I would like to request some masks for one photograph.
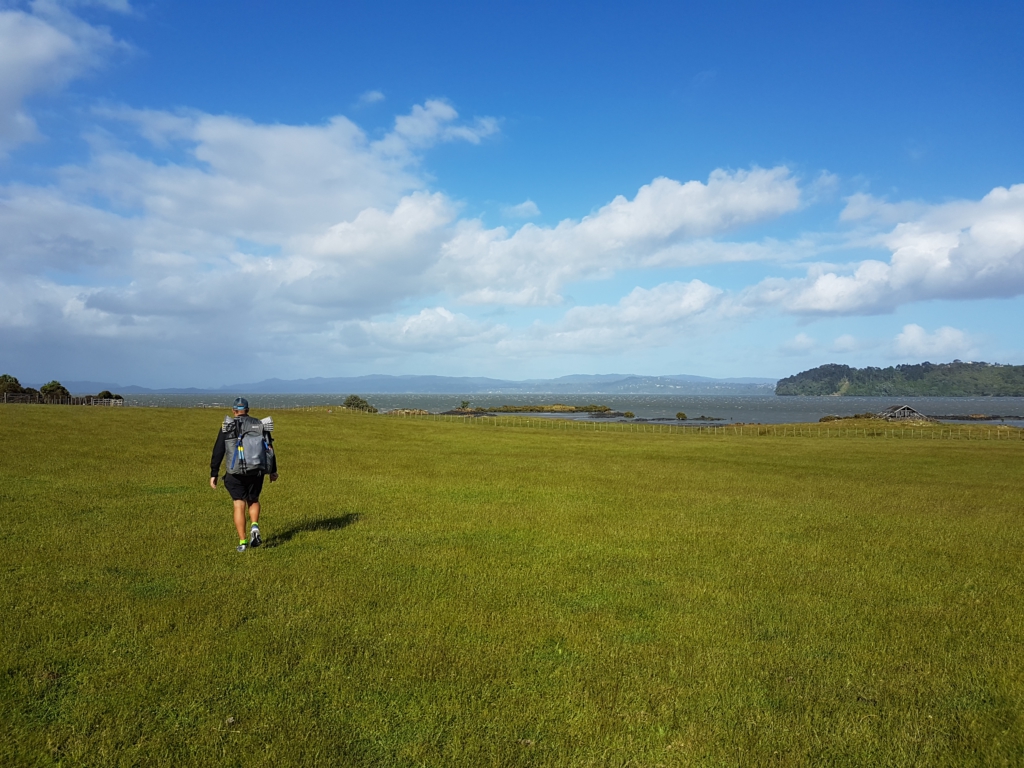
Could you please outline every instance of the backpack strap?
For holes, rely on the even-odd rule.
[[[230,455],[226,457],[227,468],[229,472],[235,468],[236,463],[239,459],[239,455],[241,447],[241,437],[237,420],[230,416],[226,416],[222,425],[222,431],[225,435],[225,449]],[[228,445],[230,440],[233,439],[234,443],[229,449]]]

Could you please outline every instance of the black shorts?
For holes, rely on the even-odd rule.
[[[254,503],[258,501],[262,490],[265,475],[261,472],[250,474],[224,474],[224,485],[233,500],[243,500],[249,503]]]

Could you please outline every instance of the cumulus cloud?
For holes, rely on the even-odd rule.
[[[366,248],[398,248],[404,233],[425,234],[421,216],[429,217],[431,228],[440,226],[454,215],[442,195],[417,195],[425,181],[404,162],[379,149],[383,142],[395,148],[401,141],[389,135],[374,143],[353,123],[342,116],[315,126],[261,125],[243,119],[202,114],[110,109],[97,113],[100,118],[129,124],[158,148],[185,154],[185,162],[155,162],[109,142],[98,144],[88,165],[63,168],[58,186],[41,188],[15,184],[0,188],[0,220],[6,235],[0,243],[0,261],[8,268],[34,270],[41,264],[71,272],[94,264],[140,276],[137,268],[185,257],[202,262],[232,263],[238,240],[293,254],[337,259],[342,250],[353,255],[359,242]],[[385,243],[380,227],[391,226],[390,243]]]
[[[929,334],[924,328],[916,324],[907,324],[895,338],[893,348],[898,357],[918,360],[968,358],[974,356],[975,350],[970,336],[963,331],[949,326],[942,327]]]
[[[918,217],[928,211],[928,206],[920,202],[908,201],[893,203],[866,193],[857,193],[846,198],[846,204],[840,214],[840,221],[856,222],[867,221],[891,226],[902,221],[907,221]]]
[[[35,0],[26,11],[13,8],[0,9],[0,157],[21,143],[39,138],[35,122],[25,107],[26,100],[36,93],[58,90],[74,79],[99,66],[111,51],[125,45],[115,40],[107,29],[90,25],[73,15],[64,4],[49,0]],[[112,10],[129,11],[127,2],[101,3]]]
[[[864,195],[850,197],[842,215],[852,232],[810,233],[788,240],[746,240],[731,233],[793,212],[836,185],[827,173],[804,187],[787,167],[713,171],[705,181],[659,178],[584,215],[549,226],[486,227],[480,219],[460,217],[460,203],[430,188],[419,162],[429,147],[446,142],[478,143],[499,130],[495,118],[462,119],[450,103],[431,99],[396,117],[391,131],[374,138],[340,115],[318,125],[261,124],[241,118],[184,110],[95,109],[90,160],[59,169],[51,186],[9,184],[0,188],[0,265],[6,272],[0,328],[140,341],[178,338],[235,322],[256,323],[275,339],[347,334],[345,346],[397,351],[436,350],[487,342],[501,353],[607,351],[670,343],[682,333],[711,332],[755,311],[826,315],[884,312],[909,301],[1018,295],[1024,291],[1024,185],[996,189],[980,200],[931,205],[891,203]],[[571,307],[559,319],[536,324],[521,332],[471,319],[458,307],[486,303],[510,308],[557,305],[568,283],[611,276],[622,270],[663,269],[752,261],[783,265],[811,264],[800,279],[773,277],[732,293],[697,279],[626,291],[619,303]],[[909,325],[892,347],[906,355],[928,348],[966,356],[972,342],[953,328],[927,334]],[[889,257],[838,264],[813,263],[852,245],[888,250]],[[820,345],[801,333],[780,349],[796,355]],[[396,319],[377,319],[429,296],[429,306]],[[509,218],[540,215],[529,199],[504,211]],[[856,338],[839,337],[831,350],[855,349]],[[152,145],[146,153],[134,149],[140,137]]]
[[[369,341],[384,348],[413,352],[433,352],[460,347],[469,344],[493,341],[508,330],[504,327],[475,321],[463,314],[453,313],[443,307],[422,309],[418,314],[389,321],[360,321],[358,325]]]
[[[183,231],[193,229],[256,240],[279,242],[293,236],[315,233],[371,207],[391,207],[410,190],[422,188],[423,180],[401,161],[383,155],[359,127],[345,117],[336,117],[320,125],[265,125],[239,118],[198,113],[120,109],[104,111],[100,116],[132,124],[156,147],[182,152],[192,162],[172,163],[151,161],[115,146],[99,146],[90,165],[64,170],[63,189],[78,196],[100,195],[114,208],[129,213],[139,212]],[[380,141],[391,141],[390,134]]]
[[[645,268],[662,267],[680,267],[757,261],[783,263],[799,261],[819,254],[825,246],[818,238],[802,237],[783,242],[773,238],[765,238],[759,241],[725,241],[707,238],[689,240],[656,250],[640,258],[637,265]]]
[[[791,339],[780,346],[779,351],[783,354],[789,356],[799,356],[811,351],[817,347],[817,341],[805,333],[801,332]]]
[[[902,304],[933,299],[975,299],[1020,296],[1024,291],[1024,184],[1007,188],[997,187],[979,201],[960,201],[928,207],[885,208],[887,204],[862,198],[856,201],[858,219],[871,217],[876,209],[883,220],[910,212],[914,217],[873,238],[875,244],[892,252],[888,261],[868,260],[849,265],[814,265],[804,279],[768,279],[746,292],[746,301],[755,306],[773,305],[797,314],[869,314],[887,312]]]
[[[533,218],[540,215],[540,211],[536,203],[529,199],[516,205],[506,206],[502,209],[503,214],[508,218],[519,219],[526,219]]]
[[[320,125],[259,124],[245,119],[186,110],[174,112],[106,107],[92,112],[107,130],[95,132],[89,162],[60,169],[56,183],[45,188],[14,184],[0,188],[0,262],[16,292],[0,315],[0,326],[87,339],[117,338],[127,342],[188,339],[234,324],[259,326],[265,338],[287,339],[291,351],[303,346],[300,338],[330,340],[330,349],[430,350],[489,341],[508,350],[540,344],[547,349],[611,349],[622,344],[663,344],[677,332],[729,314],[723,291],[700,281],[669,283],[650,289],[637,288],[616,305],[571,308],[561,320],[516,335],[503,326],[481,324],[451,309],[436,306],[397,320],[373,320],[418,297],[446,295],[455,302],[530,305],[556,304],[567,281],[610,275],[617,269],[763,259],[793,260],[811,245],[803,242],[727,243],[712,237],[792,211],[802,204],[799,182],[786,168],[714,171],[705,182],[656,179],[630,199],[620,196],[580,220],[566,220],[553,227],[485,228],[479,220],[459,218],[459,203],[428,189],[417,163],[430,144],[451,141],[475,142],[497,129],[495,120],[462,121],[451,105],[434,99],[396,118],[393,131],[373,140],[348,118],[335,117]],[[140,136],[152,145],[145,155],[127,148]],[[527,199],[518,212],[531,215],[537,207]]]
[[[437,272],[447,283],[465,286],[461,299],[466,302],[517,305],[539,305],[560,303],[562,286],[570,280],[611,274],[616,269],[643,265],[646,260],[668,259],[667,250],[684,239],[719,234],[795,210],[800,204],[800,190],[796,179],[786,167],[730,172],[715,170],[706,183],[694,180],[684,183],[661,177],[642,187],[632,201],[620,196],[580,221],[566,220],[551,228],[527,224],[512,233],[504,227],[485,229],[478,220],[461,222],[455,236],[445,244]]]
[[[339,223],[317,238],[299,255],[278,261],[275,267],[284,274],[280,295],[299,306],[332,308],[337,315],[373,313],[402,298],[423,293],[428,284],[423,274],[433,262],[445,236],[445,227],[455,216],[455,210],[446,197],[439,193],[417,192],[401,199],[392,211],[365,209],[352,221]]]
[[[553,303],[567,280],[610,273],[621,266],[761,258],[786,249],[776,245],[717,247],[707,236],[788,212],[801,204],[798,182],[786,168],[712,173],[707,182],[657,179],[630,200],[620,196],[585,218],[546,228],[528,224],[513,232],[458,218],[458,205],[440,192],[430,192],[416,168],[420,154],[433,143],[459,140],[474,143],[495,130],[496,120],[463,121],[448,103],[433,99],[396,118],[393,131],[374,141],[349,119],[339,116],[319,125],[266,125],[239,118],[201,113],[105,108],[93,113],[110,128],[93,141],[93,155],[87,164],[62,168],[55,186],[10,185],[0,188],[0,263],[12,281],[20,279],[21,296],[0,319],[8,327],[21,323],[64,322],[70,334],[132,338],[179,334],[232,322],[257,322],[279,337],[326,332],[339,321],[366,343],[394,349],[437,343],[467,344],[496,332],[440,307],[405,320],[350,323],[391,311],[400,302],[444,293],[470,301],[518,304]],[[635,291],[614,307],[573,308],[553,331],[557,343],[603,335],[650,340],[694,314],[721,291],[698,281]],[[116,138],[124,128],[150,142],[159,161],[127,149]],[[531,200],[518,208],[530,214]]]
[[[841,353],[847,353],[861,350],[867,345],[852,334],[843,334],[834,339],[830,347],[830,351]]]
[[[636,288],[614,305],[577,306],[568,310],[559,322],[551,324],[536,323],[526,334],[506,339],[498,345],[499,350],[519,354],[535,351],[579,353],[596,352],[620,352],[629,345],[660,346],[670,342],[713,318],[724,292],[699,280],[665,283],[650,289]]]
[[[470,124],[454,122],[459,113],[445,100],[434,99],[426,101],[423,105],[415,105],[409,114],[397,117],[392,131],[383,139],[373,145],[376,151],[386,156],[409,158],[415,150],[420,150],[440,142],[463,140],[478,145],[482,139],[499,131],[498,120],[492,117],[478,117]]]
[[[371,90],[361,94],[358,100],[360,105],[368,105],[384,101],[386,96],[379,90]]]

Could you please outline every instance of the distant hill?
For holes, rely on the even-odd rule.
[[[971,362],[967,363],[956,360],[951,363],[935,364],[929,362],[913,365],[901,365],[885,368],[868,367],[861,369],[835,364],[823,365],[780,380],[774,392],[781,396],[807,395],[884,396],[1024,396],[1024,366],[1018,366]]]
[[[603,394],[756,395],[772,394],[775,384],[774,379],[752,377],[719,379],[690,375],[645,376],[628,374],[576,374],[553,379],[507,380],[479,377],[456,377],[421,375],[370,375],[354,377],[316,378],[285,380],[274,378],[258,382],[240,383],[211,388],[165,388],[153,389],[131,385],[127,386],[108,382],[72,381],[64,383],[72,393],[92,393],[107,389],[124,394],[438,394]]]

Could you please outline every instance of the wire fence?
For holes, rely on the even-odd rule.
[[[390,416],[405,419],[449,423],[458,423],[480,428],[499,428],[503,427],[541,429],[569,432],[589,432],[692,436],[715,436],[800,438],[830,439],[849,438],[909,440],[1024,441],[1024,429],[1005,425],[992,426],[972,425],[952,426],[938,422],[924,425],[874,424],[863,426],[736,424],[722,425],[694,425],[681,423],[609,422],[511,416],[467,416],[444,414],[409,414],[401,413]],[[317,412],[350,411],[340,406],[307,406],[296,410]]]
[[[49,397],[39,394],[5,393],[0,397],[0,402],[7,404],[71,405],[111,406],[120,407],[127,405],[123,399],[113,398],[98,398],[91,396],[55,397]]]

